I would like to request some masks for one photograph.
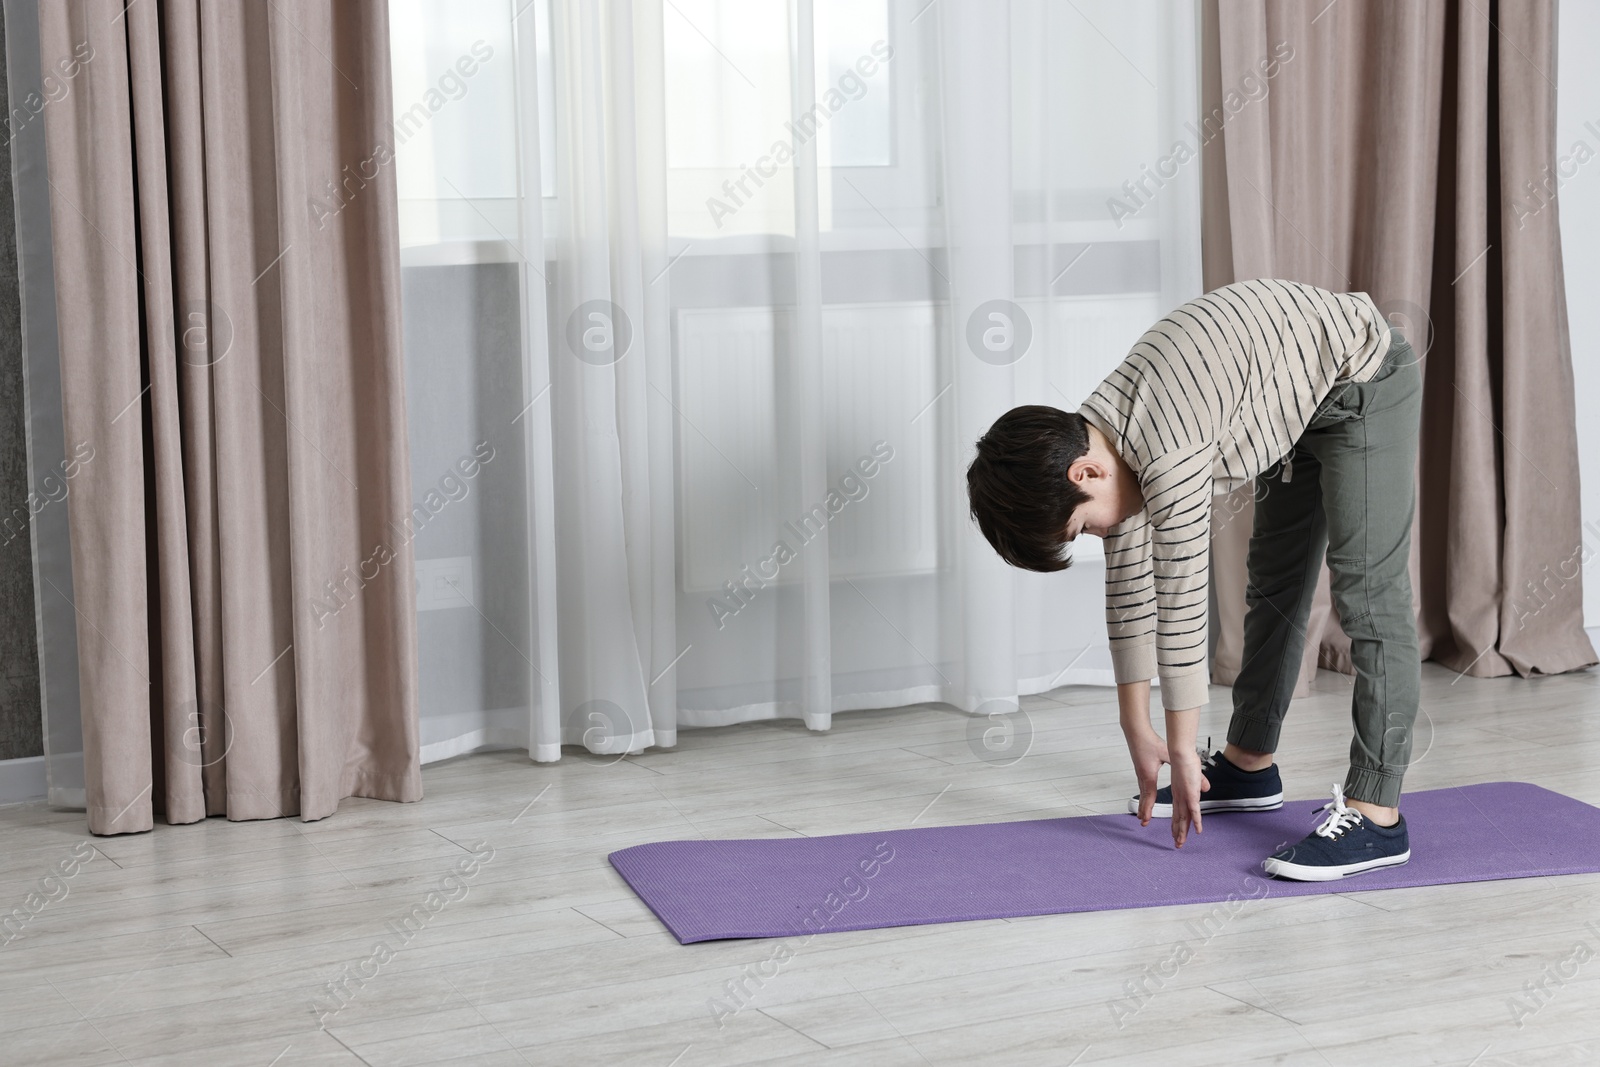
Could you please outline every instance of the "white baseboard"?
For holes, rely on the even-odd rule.
[[[45,756],[0,760],[0,804],[30,801],[47,797]]]

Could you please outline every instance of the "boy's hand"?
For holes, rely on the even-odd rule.
[[[1166,742],[1147,727],[1142,731],[1136,731],[1126,737],[1137,778],[1140,798],[1138,816],[1142,826],[1147,825],[1150,820],[1158,786],[1158,778],[1161,765],[1170,761]]]
[[[1199,753],[1192,748],[1171,760],[1173,809],[1172,818],[1172,833],[1175,847],[1181,848],[1186,840],[1188,829],[1191,822],[1196,832],[1201,832],[1202,826],[1200,803],[1200,794],[1209,788],[1209,782],[1202,773]]]
[[[1170,750],[1174,757],[1171,761],[1173,794],[1172,833],[1175,847],[1181,848],[1187,836],[1188,828],[1191,822],[1198,833],[1202,828],[1199,805],[1200,793],[1209,788],[1209,782],[1203,777],[1196,741],[1200,714],[1197,708],[1178,711],[1168,710],[1165,717]]]

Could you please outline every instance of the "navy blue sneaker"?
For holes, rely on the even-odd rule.
[[[1330,812],[1323,822],[1299,843],[1281,848],[1262,863],[1263,869],[1270,875],[1300,881],[1330,881],[1372,870],[1407,863],[1410,857],[1408,831],[1403,815],[1393,827],[1383,827],[1370,823],[1360,812],[1346,806],[1341,785],[1333,786],[1333,801],[1317,810]]]
[[[1255,772],[1244,771],[1226,759],[1220,749],[1212,754],[1200,749],[1202,768],[1211,788],[1201,793],[1200,810],[1202,814],[1218,811],[1269,811],[1281,808],[1283,801],[1282,781],[1275,763]],[[1172,791],[1170,785],[1158,789],[1152,812],[1153,818],[1169,818],[1172,814]],[[1136,795],[1128,801],[1128,812],[1138,814],[1140,798]]]

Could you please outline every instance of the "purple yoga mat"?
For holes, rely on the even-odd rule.
[[[1282,844],[1297,842],[1321,822],[1320,799],[1295,800],[1270,813],[1211,813],[1179,852],[1172,846],[1169,817],[1141,827],[1135,815],[1121,814],[894,830],[812,838],[664,841],[611,852],[610,862],[682,944],[715,939],[774,937],[956,921],[1388,888],[1600,871],[1600,809],[1529,783],[1497,782],[1405,794],[1401,806],[1411,834],[1409,863],[1329,882],[1293,882],[1265,876],[1259,863]]]

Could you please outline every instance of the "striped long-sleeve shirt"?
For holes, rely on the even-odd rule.
[[[1079,408],[1084,418],[1103,432],[1138,476],[1146,506],[1110,530],[1105,538],[1107,627],[1117,683],[1158,678],[1166,710],[1197,708],[1208,701],[1207,622],[1212,495],[1241,487],[1289,453],[1331,388],[1345,380],[1366,381],[1376,374],[1390,346],[1389,326],[1367,293],[1335,293],[1309,285],[1276,279],[1253,279],[1224,286],[1179,306],[1150,327]]]

